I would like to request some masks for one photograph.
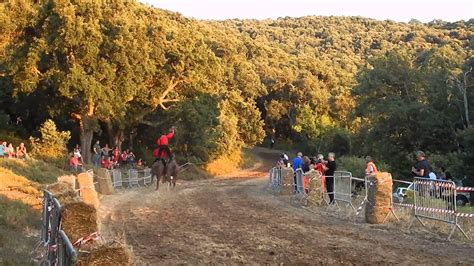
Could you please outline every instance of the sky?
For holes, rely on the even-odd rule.
[[[438,18],[449,22],[474,18],[474,0],[469,1],[465,0],[364,0],[356,1],[340,0],[244,0],[138,0],[144,3],[160,8],[178,12],[188,17],[193,17],[199,19],[229,19],[233,18],[248,19],[258,19],[275,18],[288,16],[293,17],[298,17],[310,15],[335,16],[360,16],[383,20],[388,19],[400,22],[407,22],[413,18],[423,22],[428,22]]]

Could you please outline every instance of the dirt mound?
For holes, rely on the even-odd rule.
[[[63,205],[62,218],[62,228],[73,243],[80,238],[87,236],[93,233],[98,231],[97,212],[95,208],[83,202],[72,202]]]

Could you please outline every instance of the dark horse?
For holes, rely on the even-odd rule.
[[[166,179],[166,177],[169,177],[168,181],[173,188],[175,187],[178,174],[179,167],[174,158],[173,158],[166,164],[166,168],[162,160],[158,160],[154,162],[151,168],[151,172],[152,178],[153,181],[153,176],[155,176],[157,181],[156,186],[156,191],[157,189],[158,191],[161,178],[164,177],[163,184]]]

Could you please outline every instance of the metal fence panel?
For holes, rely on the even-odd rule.
[[[349,172],[340,171],[336,171],[335,173],[334,171],[334,200],[344,202],[351,204],[352,186],[352,174]]]
[[[295,171],[294,175],[295,179],[294,177],[295,184],[294,182],[295,191],[297,194],[304,195],[306,194],[304,184],[304,173],[302,169],[300,168],[299,168]]]
[[[456,187],[454,182],[445,180],[434,180],[422,178],[414,178],[414,219],[416,219],[424,226],[421,218],[435,220],[451,224],[452,229],[448,237],[448,241],[450,239],[456,228],[458,228],[466,238],[469,238],[459,225],[456,213]]]
[[[139,186],[139,184],[138,171],[135,169],[129,169],[128,182],[129,182],[128,185],[129,187],[138,186]]]
[[[112,171],[111,169],[112,175],[112,179],[114,188],[121,187],[123,187],[122,173],[121,172],[119,169],[113,169]]]
[[[57,247],[57,241],[58,233],[60,228],[61,210],[61,205],[57,199],[53,197],[52,201],[49,225],[49,230],[48,253],[48,260],[50,263],[56,261]]]
[[[152,180],[151,174],[151,170],[150,168],[146,168],[143,170],[144,176],[144,185],[146,185],[151,184]]]
[[[77,255],[76,251],[69,239],[63,230],[59,230],[58,240],[57,265],[75,265],[76,261]]]
[[[46,244],[49,240],[49,229],[50,215],[52,208],[52,201],[53,197],[52,193],[46,190],[43,190],[43,201],[42,224],[41,237],[41,241]]]

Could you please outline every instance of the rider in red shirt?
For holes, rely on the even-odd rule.
[[[154,150],[153,155],[158,159],[156,160],[161,159],[172,158],[172,154],[170,149],[169,148],[169,140],[174,137],[176,127],[173,126],[168,134],[163,135],[158,138],[156,142],[156,143],[158,147]]]

